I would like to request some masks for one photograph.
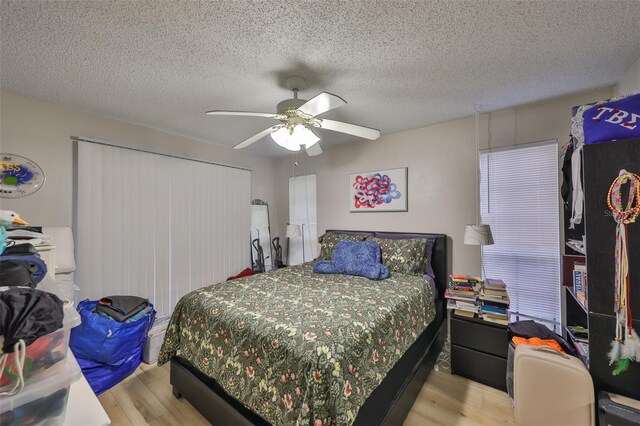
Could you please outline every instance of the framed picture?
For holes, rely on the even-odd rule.
[[[349,182],[350,184],[350,212],[406,212],[408,208],[407,177],[407,167],[350,174]]]

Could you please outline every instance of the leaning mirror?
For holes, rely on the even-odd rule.
[[[269,217],[268,204],[262,200],[256,199],[251,201],[251,243],[252,265],[255,272],[264,272],[272,269],[271,241],[270,236]]]

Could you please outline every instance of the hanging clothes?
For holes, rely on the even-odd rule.
[[[562,173],[563,177],[561,189],[561,194],[564,204],[564,209],[570,212],[572,210],[573,200],[573,194],[572,171],[571,161],[574,150],[573,142],[570,142],[567,147],[564,154],[562,164]]]
[[[584,195],[582,183],[582,161],[581,157],[582,153],[582,145],[577,148],[575,148],[571,156],[572,189],[572,213],[570,223],[570,229],[575,229],[575,225],[582,222],[584,203]]]
[[[621,96],[591,104],[580,106],[572,119],[572,128],[571,132],[576,142],[575,147],[580,148],[583,144],[606,143],[625,139],[636,138],[640,136],[640,110],[638,106],[640,99],[640,91]]]

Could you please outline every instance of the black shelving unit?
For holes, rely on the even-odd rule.
[[[609,365],[608,352],[615,333],[615,316],[613,310],[614,288],[614,255],[616,223],[610,215],[606,200],[609,187],[622,168],[640,175],[640,139],[631,139],[584,146],[583,172],[584,180],[586,251],[588,287],[589,364],[596,390],[611,392],[640,400],[640,363],[631,363],[629,370],[617,376],[612,375],[613,367]],[[630,298],[630,306],[636,318],[640,318],[640,222],[628,226],[631,293]],[[640,331],[640,321],[635,320],[633,324],[636,331]]]
[[[610,186],[622,168],[635,173],[640,173],[640,139],[630,139],[583,146],[583,183],[585,204],[584,208],[583,223],[586,240],[585,260],[587,267],[587,302],[585,307],[577,298],[567,276],[577,257],[564,255],[563,262],[564,276],[564,312],[567,326],[582,326],[589,330],[588,353],[581,357],[590,370],[596,390],[615,393],[640,400],[640,363],[631,363],[629,370],[617,376],[612,376],[613,367],[609,365],[608,354],[615,332],[615,316],[613,310],[614,284],[614,255],[616,223],[611,216],[607,204],[607,195]],[[631,290],[631,309],[640,319],[640,223],[628,225]],[[564,332],[565,338],[575,345],[577,338],[565,327]],[[634,328],[640,333],[640,320],[634,320]],[[565,238],[578,235],[565,229]],[[576,255],[576,251],[565,249],[566,255]],[[565,216],[565,226],[569,225]]]
[[[565,293],[565,301],[566,327],[563,328],[563,332],[565,339],[575,347],[585,365],[589,366],[589,350],[588,343],[586,349],[584,346],[571,332],[568,328],[570,326],[579,326],[589,330],[588,319],[588,309],[582,303],[575,294],[572,287],[564,286]]]

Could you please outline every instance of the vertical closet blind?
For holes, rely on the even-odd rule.
[[[481,214],[482,222],[491,226],[495,244],[483,247],[483,262],[487,276],[500,278],[505,281],[511,301],[510,310],[548,320],[560,322],[560,280],[558,170],[558,155],[557,142],[553,141],[502,150],[480,152],[481,179],[480,184]]]
[[[289,265],[295,265],[310,261],[314,259],[318,256],[317,229],[317,210],[316,187],[316,174],[298,176],[289,178],[289,223],[293,225],[299,225],[303,234],[299,237],[294,237],[289,239]],[[303,248],[303,239],[304,241],[304,251]]]
[[[103,296],[118,294],[143,296],[150,299],[158,312],[158,317],[169,315],[180,297],[192,290],[221,281],[249,265],[250,201],[251,171],[84,141],[78,141],[75,233],[77,240],[77,282],[83,298],[96,299]]]

